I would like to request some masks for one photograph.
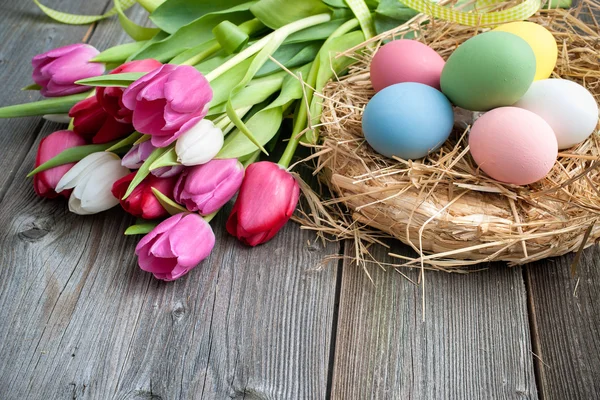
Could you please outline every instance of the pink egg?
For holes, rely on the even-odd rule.
[[[473,125],[469,137],[469,145],[472,156],[479,168],[495,180],[518,185],[527,185],[544,178],[552,168],[557,158],[558,146],[556,137],[551,127],[540,117],[532,112],[514,107],[500,107],[483,114]]]
[[[404,82],[415,82],[425,84],[440,90],[440,78],[445,62],[441,56],[428,46],[415,40],[402,39],[389,42],[380,48],[373,57],[370,68],[370,73],[372,85],[375,90],[379,91],[391,85]]]

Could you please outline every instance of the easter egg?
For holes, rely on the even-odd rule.
[[[522,21],[502,24],[493,30],[512,33],[524,39],[531,47],[535,55],[536,63],[536,71],[534,80],[546,79],[550,76],[556,65],[558,51],[556,42],[552,34],[547,29],[540,25],[532,22]]]
[[[490,31],[476,36],[466,41],[457,48],[448,59],[443,69],[441,77],[441,90],[455,105],[473,111],[485,111],[498,107],[512,105],[523,96],[533,81],[536,69],[535,54],[525,40],[511,33]]]
[[[391,41],[381,47],[374,55],[370,67],[370,74],[373,87],[377,92],[391,85],[404,82],[417,82],[431,86],[439,90],[440,88],[440,76],[445,62],[441,56],[428,46],[415,40],[402,39]]]
[[[488,112],[475,121],[469,135],[470,152],[478,167],[493,179],[503,182],[518,185],[525,185],[533,183],[545,177],[552,168],[556,160],[558,149],[556,138],[552,129],[541,117],[529,111],[515,107],[501,107]]]
[[[447,98],[439,91],[427,85],[419,83],[407,82],[389,86],[375,94],[365,108],[362,121],[362,127],[365,138],[374,150],[383,155],[389,157],[395,156],[404,159],[416,159],[421,158],[440,147],[446,140],[452,130],[454,118],[452,107]]]
[[[547,79],[534,82],[525,94],[514,106],[528,110],[542,117],[552,128],[556,136],[559,149],[565,149],[573,146],[583,141],[593,133],[598,123],[598,106],[592,94],[584,87],[574,82],[562,79]]]

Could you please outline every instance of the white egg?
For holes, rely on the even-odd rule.
[[[552,128],[557,138],[559,149],[567,149],[587,139],[595,130],[598,122],[599,114],[598,106],[592,94],[582,86],[574,82],[562,79],[546,79],[533,82],[524,96],[512,106],[528,110],[542,117]]]

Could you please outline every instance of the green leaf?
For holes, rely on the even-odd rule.
[[[117,142],[117,143],[105,150],[108,151],[112,152],[114,151],[128,146],[132,146],[135,142],[143,136],[141,133],[137,132],[133,132],[133,133],[129,135],[129,136],[122,140]]]
[[[170,150],[166,152],[150,165],[149,169],[152,171],[159,168],[165,167],[177,166],[181,164],[177,161],[177,155],[174,147],[170,149]]]
[[[329,8],[320,0],[303,0],[299,1],[279,0],[261,0],[250,7],[250,11],[263,23],[271,29],[276,29],[293,22],[310,16],[330,12]]]
[[[216,51],[212,48],[215,44],[220,46],[215,38],[208,41],[197,45],[182,52],[168,62],[171,64],[175,64],[180,65],[187,62],[193,58],[199,58],[200,60],[195,63],[195,67],[204,75],[214,68],[212,66],[202,70],[198,67],[212,61],[214,63],[215,58],[220,56],[218,54],[224,54],[229,57],[230,56],[221,51],[222,52]]]
[[[316,57],[323,43],[324,42],[319,41],[304,43],[296,43],[287,45],[283,45],[273,53],[272,58],[289,69],[291,69],[312,62]],[[276,71],[281,71],[281,67],[270,58],[258,71],[255,76],[260,77]]]
[[[229,55],[237,52],[248,43],[249,38],[248,34],[243,31],[237,26],[228,21],[223,21],[215,27],[212,31],[216,39],[221,46]]]
[[[38,173],[61,165],[79,161],[93,153],[105,151],[116,143],[116,141],[103,144],[96,144],[79,146],[66,149],[54,157],[37,167],[26,176],[30,177]]]
[[[345,0],[347,4],[350,8],[354,14],[360,25],[366,39],[369,39],[375,36],[375,29],[371,12],[368,7],[364,0]]]
[[[34,2],[46,15],[55,20],[62,23],[74,25],[83,25],[92,23],[112,16],[117,13],[117,9],[114,7],[104,14],[100,15],[83,15],[71,14],[58,11],[45,6],[38,0],[34,0]],[[137,2],[134,0],[119,0],[119,4],[123,10],[124,10],[132,6]]]
[[[143,134],[142,136],[133,143],[133,145],[138,145],[142,143],[151,139],[151,135],[149,135]]]
[[[160,222],[150,222],[149,220],[149,222],[132,225],[133,226],[128,227],[124,233],[124,235],[144,235],[152,231]]]
[[[213,91],[213,97],[210,103],[210,106],[217,105],[227,101],[233,89],[244,76],[246,71],[252,62],[253,58],[252,57],[233,67],[223,74],[212,81],[210,84]]]
[[[276,134],[281,124],[283,110],[281,106],[263,110],[255,114],[249,119],[245,125],[249,130],[255,132],[255,139],[263,146]],[[254,143],[238,128],[227,137],[223,147],[215,158],[237,158],[251,153],[260,148]]]
[[[230,11],[217,14],[207,14],[183,26],[166,38],[157,42],[151,43],[135,55],[135,59],[140,59],[153,58],[158,60],[164,62],[173,58],[182,52],[214,38],[213,29],[224,20],[228,20],[232,23],[237,25],[253,17],[249,11],[241,9],[234,11]]]
[[[276,92],[281,89],[284,79],[287,74],[288,73],[283,71],[258,79],[253,80],[232,98],[233,108],[238,109],[254,105],[264,101]],[[208,116],[226,112],[226,102],[212,106],[209,111]]]
[[[42,87],[39,85],[35,84],[31,84],[27,86],[26,86],[21,89],[23,91],[36,90],[40,90]]]
[[[117,11],[119,21],[124,31],[132,38],[137,41],[148,40],[155,36],[161,29],[156,28],[152,28],[141,26],[135,23],[128,18],[124,13],[119,0],[113,0],[114,7]]]
[[[146,72],[128,72],[130,73],[111,74],[88,78],[76,81],[76,84],[99,87],[128,87],[132,83],[146,74]]]
[[[287,75],[286,76],[282,85],[282,89],[278,97],[270,104],[265,109],[276,107],[283,106],[293,100],[302,98],[303,94],[302,85],[299,77],[301,76],[305,80],[310,70],[311,64],[308,64],[294,71],[295,76]]]
[[[397,0],[381,0],[376,10],[374,19],[376,32],[379,34],[395,28],[404,23],[418,14],[418,12],[406,6]]]
[[[210,14],[229,13],[227,12],[248,10],[253,1],[243,0],[221,0],[217,1],[209,0],[168,0],[161,5],[151,14],[150,18],[156,26],[169,33],[173,33],[182,27],[206,15]]]
[[[51,114],[61,114],[68,113],[75,104],[89,96],[91,92],[83,93],[33,102],[9,106],[0,108],[0,118],[10,118],[31,116]]]
[[[549,0],[543,7],[543,8],[548,9],[560,8],[567,9],[571,7],[572,5],[572,0]]]
[[[185,208],[184,208],[155,188],[151,187],[153,193],[159,202],[163,207],[170,215],[174,215],[182,213],[186,213],[189,211]]]
[[[294,33],[288,36],[284,42],[285,44],[302,43],[313,41],[319,41],[327,39],[330,35],[349,19],[343,18],[345,19],[333,19],[327,22],[317,25],[308,28]]]
[[[115,46],[104,51],[99,54],[91,60],[92,62],[113,63],[122,63],[126,61],[128,57],[142,49],[147,43],[147,41],[138,41],[136,42],[128,43],[120,45]]]
[[[158,148],[153,151],[150,155],[144,162],[137,172],[130,184],[122,200],[126,199],[139,184],[149,175],[150,171],[150,165],[157,159],[170,149],[170,146],[165,148]]]

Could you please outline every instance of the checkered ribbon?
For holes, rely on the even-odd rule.
[[[497,25],[513,21],[525,20],[538,11],[541,6],[541,0],[526,0],[515,6],[501,11],[485,12],[479,12],[475,11],[467,12],[459,11],[444,7],[427,0],[401,0],[405,5],[424,14],[432,16],[439,19],[458,23],[464,25],[474,26],[483,25]],[[503,2],[505,0],[479,0],[476,6],[483,7],[493,5]]]

